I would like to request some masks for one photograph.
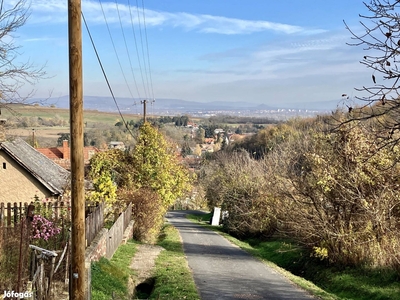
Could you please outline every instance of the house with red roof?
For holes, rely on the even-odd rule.
[[[64,140],[62,147],[40,148],[35,149],[65,169],[70,170],[71,166],[70,153],[70,148],[68,142],[68,140]],[[93,155],[101,151],[95,147],[90,146],[88,147],[84,147],[84,162],[85,166],[89,165],[90,159]]]

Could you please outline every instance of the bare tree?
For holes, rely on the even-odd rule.
[[[16,58],[20,55],[19,51],[21,47],[15,44],[15,34],[17,30],[25,24],[29,16],[29,11],[30,7],[26,0],[8,1],[0,0],[0,102],[22,101],[33,94],[33,88],[31,94],[23,97],[19,91],[21,87],[27,84],[33,85],[46,75],[43,67],[37,67],[29,61],[25,62],[18,62]]]
[[[363,3],[372,15],[360,15],[361,20],[360,23],[363,29],[361,33],[352,29],[345,23],[346,28],[352,35],[354,42],[349,44],[352,46],[362,46],[367,53],[360,62],[368,68],[372,70],[370,85],[366,85],[361,88],[356,88],[356,90],[362,92],[362,96],[356,97],[357,99],[361,100],[366,104],[361,107],[355,108],[348,105],[348,118],[341,120],[340,124],[351,122],[355,120],[373,120],[377,134],[386,143],[397,144],[400,140],[400,97],[399,93],[400,85],[400,71],[399,67],[400,57],[400,13],[399,15],[400,4],[400,0],[371,0],[369,4]]]

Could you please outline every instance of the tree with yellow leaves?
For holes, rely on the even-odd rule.
[[[133,151],[132,158],[132,162],[134,166],[133,180],[137,188],[149,188],[155,192],[161,197],[164,208],[166,209],[173,204],[176,199],[184,195],[184,193],[190,189],[191,185],[191,177],[187,169],[179,163],[176,148],[172,144],[168,143],[162,134],[148,123],[145,123],[140,129],[139,137],[136,145]]]

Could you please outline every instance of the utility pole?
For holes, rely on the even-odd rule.
[[[84,170],[83,147],[83,94],[82,71],[82,44],[81,21],[81,0],[68,0],[68,22],[69,44],[69,53],[70,117],[71,153],[71,218],[72,222],[71,231],[71,257],[70,280],[70,299],[75,300],[84,300],[86,288],[85,259],[85,209],[84,186]]]
[[[32,147],[35,148],[36,148],[35,141],[35,129],[32,129]]]
[[[142,99],[141,104],[143,104],[143,120],[144,122],[142,123],[146,123],[146,108],[148,100],[147,102],[147,100],[143,100]]]
[[[147,102],[148,103],[150,102],[147,100],[143,100],[142,99],[141,104],[143,104],[144,108],[143,106],[144,109],[143,116],[144,123],[146,123],[147,106]],[[155,102],[154,98],[151,102],[150,100],[151,103]]]

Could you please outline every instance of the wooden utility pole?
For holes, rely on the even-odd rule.
[[[144,108],[143,116],[144,124],[147,120],[146,121],[147,114],[147,103],[149,103],[149,102],[148,100],[143,100],[142,99],[141,104],[143,104]],[[152,101],[151,99],[150,103],[156,102],[155,101],[155,99],[153,99]]]
[[[83,132],[83,100],[82,65],[82,43],[81,20],[81,0],[68,0],[68,21],[69,43],[69,64],[70,106],[70,124],[71,146],[71,217],[72,223],[71,242],[70,299],[75,300],[83,300],[85,295],[86,288],[85,275],[85,213],[84,182]]]
[[[35,129],[32,129],[32,147],[35,148],[36,148],[35,141]]]
[[[145,124],[146,122],[146,112],[147,108],[146,110],[147,103],[148,101],[147,100],[143,100],[142,102],[141,100],[141,104],[143,104],[143,118]]]

